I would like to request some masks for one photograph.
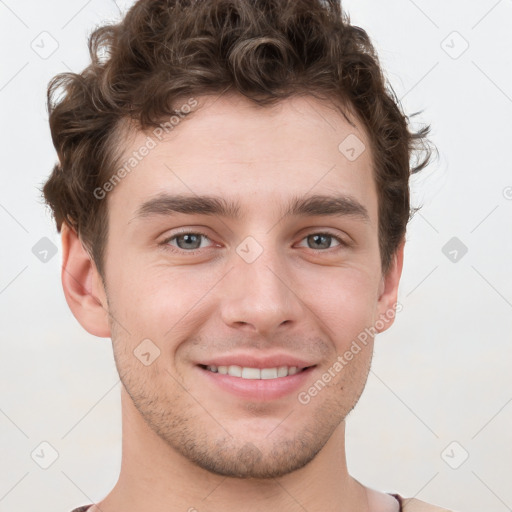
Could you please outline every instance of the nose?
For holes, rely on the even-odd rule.
[[[292,277],[292,273],[276,250],[264,249],[261,255],[254,261],[250,263],[235,254],[233,259],[234,267],[223,281],[223,286],[220,313],[223,321],[230,328],[242,329],[253,335],[270,336],[285,325],[289,328],[295,326],[300,318],[304,318],[305,308],[300,298],[300,290],[296,290],[297,286]]]

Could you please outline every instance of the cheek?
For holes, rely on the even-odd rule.
[[[364,272],[350,268],[330,269],[322,279],[313,280],[313,275],[302,282],[302,290],[310,290],[304,298],[317,315],[317,317],[324,325],[330,329],[329,333],[336,342],[342,344],[349,342],[352,337],[356,337],[365,328],[372,324],[376,308],[376,291],[377,285],[372,277]],[[320,282],[324,283],[321,288],[317,287],[311,289],[310,282]]]
[[[152,337],[156,340],[168,338],[196,321],[204,305],[208,303],[208,292],[213,290],[222,275],[209,270],[182,266],[173,268],[167,265],[141,264],[136,262],[125,261],[122,266],[112,272],[110,292],[117,316],[130,332],[143,337]]]
[[[109,269],[109,294],[115,307],[115,316],[136,339],[170,340],[181,335],[186,336],[214,313],[222,308],[223,301],[231,301],[230,286],[234,286],[235,292],[239,292],[238,288],[226,274],[231,267],[213,264],[172,266],[167,263],[142,261],[135,258],[118,257],[119,264]],[[283,280],[291,290],[289,299],[301,302],[306,315],[332,340],[338,351],[371,324],[375,311],[376,284],[375,277],[369,273],[364,265],[329,266],[309,264],[295,267],[291,264]],[[312,317],[308,310],[316,314]],[[116,259],[111,254],[111,261]],[[299,318],[298,323],[305,321]]]

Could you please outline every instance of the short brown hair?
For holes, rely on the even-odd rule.
[[[175,115],[177,100],[185,97],[236,91],[263,107],[295,95],[309,94],[348,108],[363,125],[370,139],[379,204],[379,243],[382,271],[387,272],[395,252],[405,235],[406,226],[415,210],[410,208],[409,177],[428,165],[432,152],[427,136],[430,126],[413,133],[392,87],[383,75],[376,52],[366,32],[353,25],[337,0],[138,0],[120,23],[98,27],[89,38],[90,64],[80,73],[63,73],[53,78],[48,87],[48,105],[51,134],[59,159],[43,188],[44,198],[53,210],[58,232],[63,220],[76,230],[103,277],[103,259],[108,230],[107,201],[98,200],[93,192],[113,175],[122,143],[117,135],[126,120],[141,130],[158,126],[163,117]],[[417,156],[415,166],[410,165],[413,153]]]

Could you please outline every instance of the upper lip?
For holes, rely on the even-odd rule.
[[[294,366],[300,369],[315,365],[315,363],[309,362],[291,355],[279,354],[260,356],[245,354],[230,354],[228,355],[215,357],[198,363],[199,365],[210,366],[226,366],[235,365],[243,367],[264,368],[271,368],[283,366],[293,367]]]

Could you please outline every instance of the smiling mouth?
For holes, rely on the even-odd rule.
[[[291,376],[314,367],[312,366],[301,368],[294,366],[283,366],[268,368],[264,368],[244,367],[236,365],[223,366],[207,365],[198,365],[205,370],[215,373],[251,380],[267,380]]]

